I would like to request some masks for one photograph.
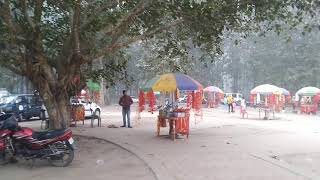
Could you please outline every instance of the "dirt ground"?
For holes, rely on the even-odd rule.
[[[103,140],[83,138],[77,138],[78,149],[74,163],[68,168],[52,168],[45,162],[37,162],[36,166],[31,169],[29,163],[19,163],[0,168],[0,177],[6,179],[42,179],[75,179],[86,180],[106,179],[119,180],[125,179],[194,180],[307,180],[320,180],[320,163],[320,116],[295,114],[288,112],[277,113],[275,119],[264,120],[259,116],[258,109],[248,109],[249,119],[241,119],[238,108],[236,113],[227,113],[226,107],[220,107],[216,109],[203,108],[203,119],[198,118],[196,123],[193,113],[190,122],[190,134],[189,139],[180,139],[174,142],[165,136],[169,133],[167,127],[161,130],[162,137],[155,136],[156,119],[157,113],[152,114],[147,112],[141,113],[141,120],[137,121],[136,107],[133,107],[131,115],[133,128],[108,128],[109,125],[122,126],[121,107],[115,105],[102,108],[102,127],[90,128],[90,121],[86,121],[85,124],[72,129],[75,134],[83,136],[94,136],[118,144],[118,146]],[[21,126],[40,128],[40,121],[22,122]]]
[[[78,180],[90,180],[88,179],[101,180],[112,179],[123,180],[133,179],[140,180],[150,180],[154,179],[153,174],[143,161],[138,158],[131,153],[115,145],[103,140],[76,136],[75,140],[77,148],[74,160],[70,167],[60,168],[51,167],[46,161],[36,161],[33,168],[30,162],[21,160],[16,164],[11,164],[3,166],[0,166],[0,179],[15,180],[57,180],[55,179],[64,180],[69,180],[73,179]]]

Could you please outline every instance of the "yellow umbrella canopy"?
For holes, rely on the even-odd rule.
[[[148,81],[145,86],[140,88],[144,91],[149,91],[151,90],[155,92],[174,92],[178,90],[183,91],[189,91],[202,90],[203,88],[201,84],[192,78],[187,75],[178,73],[170,73],[159,76],[156,76],[156,77]]]

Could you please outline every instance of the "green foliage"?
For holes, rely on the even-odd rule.
[[[117,55],[110,57],[104,57],[109,59],[107,60],[103,60],[103,62],[108,62],[106,63],[99,63],[96,65],[100,67],[91,67],[91,69],[86,68],[82,69],[82,75],[84,79],[92,78],[94,81],[99,82],[102,78],[106,80],[106,82],[109,86],[113,86],[120,81],[129,85],[132,79],[128,77],[126,69],[128,61],[127,57],[123,53],[119,52]]]
[[[80,64],[79,68],[85,64],[103,56],[118,56],[117,51],[125,49],[129,44],[143,40],[147,46],[151,46],[149,52],[155,54],[149,61],[150,66],[157,64],[162,64],[163,69],[186,72],[188,70],[183,66],[194,60],[190,55],[189,50],[193,46],[202,50],[203,58],[212,62],[212,58],[222,54],[221,44],[227,33],[237,33],[246,38],[252,31],[259,31],[263,34],[271,29],[279,33],[283,31],[283,27],[294,28],[300,24],[304,24],[304,32],[310,32],[313,27],[318,27],[312,19],[318,15],[320,1],[312,0],[282,0],[255,1],[249,0],[230,0],[226,1],[214,0],[204,0],[200,1],[190,0],[152,0],[148,1],[140,0],[129,1],[115,0],[102,1],[98,0],[81,0],[81,7],[79,33],[81,57],[86,60],[71,61],[75,44],[73,35],[76,1],[70,0],[65,1],[45,0],[42,5],[40,21],[37,23],[36,0],[27,1],[7,0],[2,0],[0,4],[1,11],[0,22],[0,49],[0,64],[13,65],[15,70],[29,70],[26,64],[38,58],[45,58],[49,65],[57,70],[57,74],[62,76],[71,62]],[[104,77],[112,81],[116,81],[113,76],[124,78],[118,75],[123,73],[125,65],[111,66],[107,63],[106,69],[83,74],[90,74],[95,78]],[[9,11],[7,11],[5,2],[10,2]],[[165,60],[165,65],[158,60]],[[40,37],[41,42],[34,41]],[[12,19],[7,19],[9,14]],[[305,17],[311,17],[306,21]],[[110,58],[104,58],[107,62]],[[11,28],[9,21],[13,24]],[[31,22],[35,23],[33,28]],[[26,60],[24,63],[21,58]]]

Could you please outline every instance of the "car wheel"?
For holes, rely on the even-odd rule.
[[[45,111],[41,111],[40,115],[39,116],[40,121],[41,120],[45,120],[46,118]]]
[[[21,113],[18,115],[18,122],[21,122],[23,119],[23,117]]]
[[[94,118],[100,118],[101,114],[100,110],[98,109],[96,109],[94,113]]]

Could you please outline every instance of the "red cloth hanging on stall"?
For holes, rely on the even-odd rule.
[[[217,93],[216,105],[219,105],[220,104],[222,99],[224,98],[224,94],[222,93]]]
[[[315,96],[314,96],[313,100],[314,104],[318,104],[320,101],[320,94],[319,94]]]
[[[207,102],[208,108],[213,108],[214,106],[214,100],[215,102],[214,96],[212,92],[208,92],[208,97]]]
[[[315,115],[316,114],[318,110],[318,106],[320,101],[320,94],[316,94],[318,95],[314,96],[313,101],[314,105],[312,111]]]
[[[175,91],[175,101],[178,101],[180,97],[180,93],[178,89]]]
[[[254,95],[252,93],[250,96],[250,104],[253,105],[254,103]]]
[[[196,112],[199,112],[201,110],[202,102],[203,99],[202,92],[200,91],[196,92],[193,92],[192,96],[193,94],[192,108],[195,109]]]
[[[147,94],[147,98],[149,102],[149,110],[147,111],[152,112],[156,111],[155,105],[156,99],[156,98],[153,91],[149,91]]]
[[[272,105],[275,105],[276,103],[276,95],[273,94],[269,96],[269,102],[268,103]]]
[[[145,108],[145,93],[142,91],[140,91],[139,94],[139,103],[138,101],[139,108],[139,112],[142,112]]]
[[[287,97],[286,95],[286,102],[289,104],[291,104],[292,98],[289,94]]]
[[[187,94],[187,107],[189,110],[192,106],[192,94],[193,93],[189,92]]]

